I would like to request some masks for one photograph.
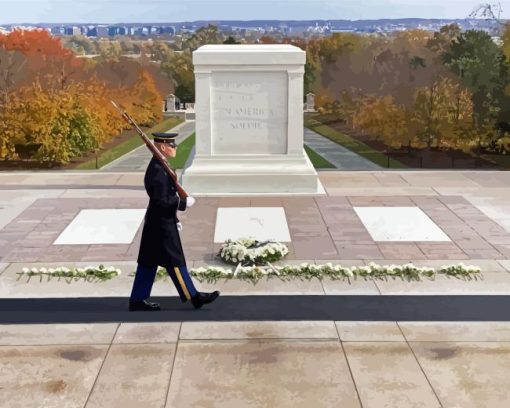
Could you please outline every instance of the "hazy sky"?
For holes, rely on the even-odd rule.
[[[235,20],[271,19],[290,20],[319,19],[367,19],[412,17],[431,18],[465,18],[476,6],[486,2],[474,0],[297,0],[14,0],[0,0],[0,24],[13,23],[93,22],[102,23],[139,22],[171,22],[201,20]],[[510,18],[510,0],[500,1],[502,8],[501,18]]]

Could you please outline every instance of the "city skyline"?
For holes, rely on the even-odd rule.
[[[214,1],[198,0],[145,0],[143,4],[138,0],[15,0],[0,0],[0,24],[75,23],[101,23],[105,24],[181,22],[207,20],[338,20],[359,20],[417,18],[458,19],[467,18],[472,11],[483,2],[456,0],[446,2],[437,0],[423,1],[399,0],[366,0],[362,5],[360,1],[310,0],[247,0],[243,1],[223,0]],[[510,18],[510,0],[501,2],[501,18]]]

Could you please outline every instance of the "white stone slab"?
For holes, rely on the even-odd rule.
[[[146,209],[87,209],[81,211],[60,235],[54,243],[54,245],[63,244],[127,244],[131,243],[145,215]]]
[[[358,216],[361,220],[374,240],[375,241],[451,241],[447,235],[418,207],[353,207]]]
[[[272,239],[283,242],[290,242],[291,240],[285,214],[283,207],[245,207],[243,208],[218,208],[217,215],[214,238],[214,243],[222,243],[228,239],[238,239],[244,237],[253,237],[260,241]]]

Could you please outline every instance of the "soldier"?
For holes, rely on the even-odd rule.
[[[162,266],[166,269],[178,291],[182,302],[190,301],[196,309],[215,300],[219,295],[219,290],[211,293],[200,292],[196,290],[187,269],[179,234],[182,226],[177,217],[177,210],[184,211],[195,203],[195,199],[190,196],[183,200],[178,196],[175,183],[172,178],[168,175],[159,161],[154,156],[149,164],[145,174],[144,183],[146,191],[150,198],[145,218],[139,254],[137,260],[138,264],[129,304],[129,311],[144,310],[160,310],[159,304],[146,301],[149,297],[158,266]],[[175,142],[176,133],[153,133],[155,145],[165,158],[170,157],[175,157],[177,146]]]

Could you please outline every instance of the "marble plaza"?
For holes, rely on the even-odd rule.
[[[480,311],[481,320],[432,321],[396,319],[357,321],[345,319],[288,320],[262,319],[242,321],[214,320],[218,310],[237,311],[235,299],[285,299],[297,309],[303,297],[330,298],[382,299],[397,295],[428,298],[440,295],[446,298],[485,296],[486,302],[510,295],[509,173],[454,171],[375,171],[353,172],[328,171],[318,173],[327,196],[199,197],[194,207],[178,216],[184,227],[181,238],[189,267],[221,264],[214,256],[224,238],[250,232],[260,239],[274,238],[286,243],[291,251],[284,263],[337,263],[348,265],[407,263],[434,267],[459,261],[480,266],[485,279],[474,282],[445,278],[425,282],[300,280],[282,281],[196,283],[201,290],[222,290],[217,306],[192,314],[185,305],[174,303],[177,293],[169,280],[156,281],[152,294],[166,305],[158,321],[146,321],[147,315],[134,316],[122,309],[131,288],[147,197],[143,188],[143,173],[62,173],[34,172],[0,173],[0,301],[3,319],[20,315],[43,319],[46,323],[0,324],[0,406],[53,406],[106,407],[119,406],[169,407],[180,406],[271,406],[434,407],[509,407],[510,323],[496,320],[507,311],[494,308]],[[101,263],[118,267],[124,271],[120,277],[101,283],[19,278],[17,273],[25,266],[89,265]],[[67,311],[32,307],[34,301],[51,302],[62,301],[83,307],[71,317],[81,323],[51,323],[52,316],[65,319]],[[121,305],[108,321],[85,321],[88,310],[95,310],[95,317],[108,313],[105,301]],[[346,316],[364,308],[345,309]],[[185,317],[178,321],[170,320],[175,313]],[[445,307],[444,313],[456,312]]]

